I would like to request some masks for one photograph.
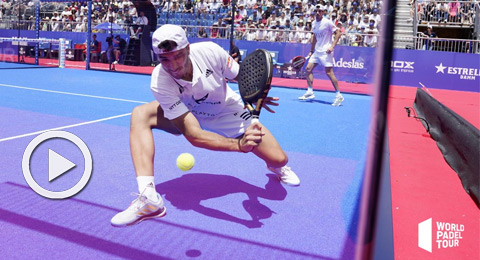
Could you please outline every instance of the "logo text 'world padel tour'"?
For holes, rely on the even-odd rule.
[[[418,246],[423,249],[431,253],[432,251],[432,247],[438,249],[443,249],[447,248],[458,247],[462,238],[462,233],[465,229],[464,225],[460,224],[451,223],[436,221],[434,226],[432,222],[432,218],[430,218],[418,224]]]

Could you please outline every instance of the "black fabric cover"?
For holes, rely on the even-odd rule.
[[[436,142],[446,161],[458,175],[466,192],[469,194],[480,209],[480,194],[479,190],[480,182],[480,131],[466,120],[419,88],[416,93],[416,97],[414,103],[414,107],[419,117],[424,119],[428,122],[430,135]],[[420,120],[427,129],[427,123],[422,120]]]

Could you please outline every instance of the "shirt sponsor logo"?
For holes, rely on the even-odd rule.
[[[360,69],[364,69],[364,63],[356,60],[357,59],[352,59],[349,61],[344,61],[343,57],[342,59],[341,57],[337,62],[334,58],[334,66],[338,68],[345,68]]]
[[[203,102],[207,99],[209,94],[207,93],[205,96],[199,99],[195,99],[195,98],[192,94],[192,99],[198,104],[199,104]]]
[[[393,60],[395,61],[391,61],[391,71],[393,72],[410,73],[414,73],[414,66],[413,66],[415,62],[405,61]]]
[[[207,78],[214,73],[213,72],[213,71],[209,69],[206,69],[206,78]]]
[[[467,80],[476,80],[476,77],[480,77],[480,72],[478,68],[472,68],[454,67],[444,66],[442,62],[440,65],[434,67],[438,70],[436,70],[437,75],[438,73],[454,75],[458,75],[460,79]]]
[[[174,103],[174,104],[169,107],[169,110],[172,110],[176,107],[181,103],[181,100],[178,100],[178,101]]]
[[[227,66],[230,70],[232,68],[233,64],[233,59],[229,56],[227,59]]]

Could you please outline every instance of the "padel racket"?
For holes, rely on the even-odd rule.
[[[246,107],[252,116],[252,123],[258,122],[260,113],[263,103],[269,92],[272,79],[273,67],[272,56],[267,50],[261,49],[257,49],[246,57],[242,62],[240,66],[238,78],[239,92]]]
[[[302,56],[297,56],[292,59],[292,67],[297,70],[300,70],[304,65],[307,59],[306,57]]]

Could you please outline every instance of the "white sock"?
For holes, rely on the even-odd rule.
[[[313,88],[312,87],[308,87],[307,92],[308,93],[313,93]]]
[[[337,98],[339,96],[341,96],[341,95],[340,91],[337,91],[336,94]]]
[[[140,193],[144,192],[144,194],[149,200],[156,201],[158,200],[157,193],[155,189],[155,187],[154,176],[137,176],[137,181],[139,192]]]

